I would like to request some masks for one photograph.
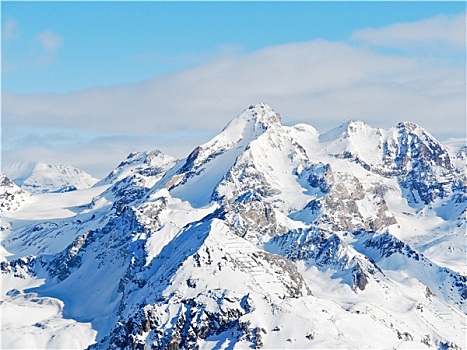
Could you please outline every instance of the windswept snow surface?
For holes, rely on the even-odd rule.
[[[441,144],[420,126],[406,121],[384,131],[359,121],[350,121],[322,134],[309,125],[282,126],[280,116],[263,102],[250,107],[229,123],[221,133],[179,161],[156,150],[129,154],[109,175],[90,188],[61,193],[28,194],[17,187],[2,185],[4,198],[2,224],[2,344],[4,348],[187,349],[285,348],[289,349],[384,348],[408,349],[423,348],[455,349],[466,348],[467,287],[466,258],[466,190],[465,151]]]

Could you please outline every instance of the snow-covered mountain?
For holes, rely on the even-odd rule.
[[[41,163],[22,162],[24,163],[15,163],[3,168],[4,173],[18,186],[32,194],[58,192],[65,192],[88,188],[94,185],[98,180],[82,170],[73,167],[68,165],[56,165]]]
[[[421,127],[412,123],[401,123],[385,131],[354,120],[322,134],[309,125],[282,126],[280,116],[264,103],[247,108],[210,141],[195,148],[187,157],[178,161],[157,151],[130,154],[116,169],[89,190],[38,195],[36,202],[4,215],[11,225],[2,233],[6,259],[2,264],[4,320],[3,331],[5,347],[72,347],[96,349],[289,348],[465,348],[467,300],[466,245],[466,173],[456,156]],[[23,318],[14,317],[16,310],[22,310]]]
[[[25,203],[33,201],[30,194],[24,191],[14,183],[6,176],[0,173],[0,212],[7,211],[14,211],[18,209]]]

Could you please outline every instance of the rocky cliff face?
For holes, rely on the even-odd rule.
[[[465,252],[465,173],[459,170],[458,159],[420,126],[404,122],[388,130],[377,129],[360,122],[351,121],[321,135],[308,125],[282,126],[279,115],[264,103],[248,108],[212,140],[196,148],[184,159],[176,160],[157,151],[133,153],[95,187],[86,203],[76,190],[77,205],[70,207],[74,215],[34,219],[32,212],[26,225],[19,225],[21,214],[9,215],[12,226],[2,243],[11,256],[1,264],[3,278],[17,283],[4,297],[9,304],[36,293],[42,297],[65,301],[61,317],[89,323],[94,331],[86,342],[91,349],[165,349],[273,347],[304,348],[431,346],[452,348],[465,346],[465,322],[467,283],[462,257]],[[20,280],[45,281],[42,285],[21,287]],[[359,330],[372,328],[377,336]]]

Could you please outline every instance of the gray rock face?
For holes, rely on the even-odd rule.
[[[275,210],[273,206],[263,201],[252,199],[247,196],[243,196],[233,203],[225,206],[225,213],[224,218],[229,225],[236,234],[252,242],[260,242],[267,236],[272,237],[284,234],[288,229],[277,222]]]
[[[304,261],[314,265],[320,269],[325,270],[332,266],[336,271],[336,277],[347,275],[346,281],[353,290],[364,290],[368,283],[369,275],[382,275],[382,271],[375,263],[364,256],[359,254],[352,248],[341,240],[337,235],[328,233],[317,228],[309,230],[295,230],[281,236],[275,238],[268,242],[266,248],[274,251],[278,250],[291,261]]]
[[[314,200],[308,204],[308,209],[315,213],[317,218],[315,222],[329,225],[332,230],[339,231],[347,231],[359,227],[369,230],[378,231],[385,230],[390,226],[397,223],[395,217],[390,213],[384,198],[385,192],[384,186],[378,186],[372,187],[369,191],[364,189],[357,177],[340,175],[338,180],[334,180],[334,183],[323,182],[323,186],[329,190],[321,198]],[[369,200],[374,203],[377,209],[376,215],[368,217],[364,217],[359,206],[359,202],[365,200]]]
[[[390,169],[394,169],[396,175],[401,186],[405,191],[410,203],[412,203],[416,206],[432,203],[437,198],[444,198],[453,191],[452,182],[452,174],[454,169],[447,149],[423,129],[412,123],[399,123],[396,128],[398,133],[396,142],[393,144],[385,144],[386,154],[385,162]],[[465,183],[465,175],[463,180]]]

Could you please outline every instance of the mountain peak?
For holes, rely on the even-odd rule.
[[[347,122],[343,124],[346,125],[348,130],[351,130],[357,128],[373,127],[368,124],[364,122],[359,120],[352,119]]]
[[[423,142],[432,146],[429,147],[434,147],[442,149],[445,154],[447,152],[447,148],[443,145],[432,135],[423,127],[413,122],[399,122],[395,128],[400,135],[405,135],[405,137],[410,135],[414,135]]]
[[[135,152],[129,153],[126,159],[123,161],[102,180],[97,184],[106,184],[115,183],[129,176],[137,174],[141,176],[154,176],[161,173],[165,169],[175,164],[176,159],[164,153],[158,149],[149,151]]]
[[[422,129],[424,132],[424,129],[422,128],[417,124],[413,122],[399,122],[396,127],[398,129],[405,129],[409,132],[412,132],[417,129]]]
[[[403,135],[411,135],[409,134],[415,135],[422,140],[435,144],[439,144],[444,150],[444,146],[432,135],[424,128],[421,126],[413,122],[399,122],[396,126],[396,130]]]
[[[330,130],[322,134],[321,134],[319,138],[321,142],[326,142],[335,140],[341,138],[347,138],[351,135],[356,133],[359,131],[368,130],[372,130],[375,128],[362,121],[352,119],[337,127]]]
[[[216,144],[217,147],[236,144],[237,142],[256,139],[260,135],[268,128],[275,125],[280,126],[281,124],[281,120],[280,115],[273,110],[270,106],[264,103],[259,103],[255,105],[251,105],[239,115],[230,121],[220,134],[204,145],[200,147],[204,149]]]
[[[280,114],[274,111],[268,104],[264,103],[259,103],[255,105],[250,105],[248,109],[244,112],[249,116],[254,118],[257,123],[260,123],[266,126],[275,125],[281,125],[281,119]]]
[[[121,162],[119,166],[120,167],[127,165],[134,164],[132,165],[141,164],[156,165],[161,162],[167,159],[172,160],[176,160],[170,156],[165,154],[158,149],[149,151],[133,152],[129,153],[125,161]]]

